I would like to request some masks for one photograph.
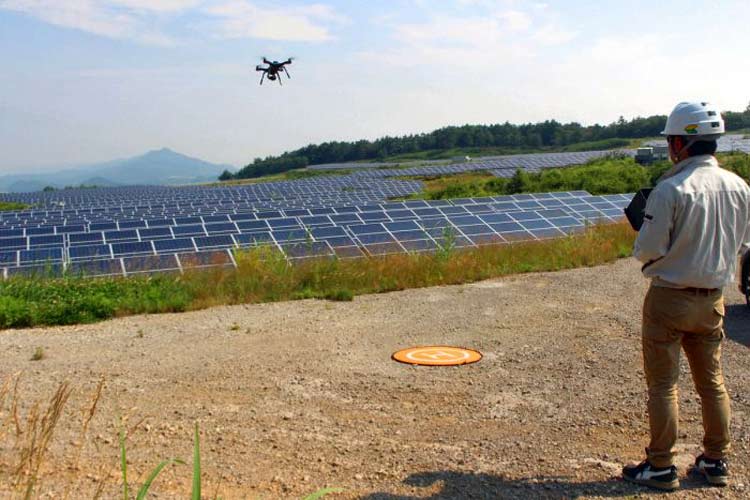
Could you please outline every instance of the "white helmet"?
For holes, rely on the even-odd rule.
[[[717,108],[710,104],[705,102],[684,102],[677,105],[668,118],[665,129],[661,134],[668,136],[687,136],[699,140],[715,140],[719,136],[725,132],[725,123],[720,113]]]

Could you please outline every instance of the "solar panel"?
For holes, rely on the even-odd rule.
[[[128,242],[124,243],[115,243],[111,244],[113,253],[116,257],[119,256],[141,254],[153,254],[154,250],[151,242]]]
[[[437,249],[438,245],[434,241],[430,240],[422,239],[422,240],[400,241],[401,245],[409,252],[416,252],[433,251]]]
[[[128,241],[138,241],[138,232],[132,229],[130,230],[126,230],[108,231],[103,234],[107,243],[115,242]]]
[[[177,255],[181,264],[183,269],[187,269],[220,266],[230,266],[233,264],[229,252],[225,250],[226,251],[202,252],[185,253]]]
[[[206,224],[220,222],[226,222],[230,221],[228,215],[215,215],[211,216],[203,216],[202,218],[204,223]]]
[[[170,270],[179,271],[180,267],[175,255],[145,256],[125,257],[123,261],[126,273],[130,274],[147,273]]]
[[[198,250],[206,250],[218,248],[229,248],[235,246],[235,243],[231,235],[222,235],[218,236],[198,237],[194,238]]]
[[[147,219],[146,224],[148,228],[157,228],[166,227],[174,225],[174,219],[169,219],[163,218],[165,219]]]
[[[182,251],[190,251],[196,249],[192,238],[177,238],[175,239],[167,239],[154,241],[153,244],[156,252],[161,254],[166,253],[172,253]]]
[[[63,246],[64,242],[64,235],[43,235],[41,236],[33,236],[29,237],[29,247],[56,246]]]
[[[26,227],[25,232],[26,236],[45,235],[50,235],[55,233],[55,226],[44,226],[42,227]]]
[[[121,220],[118,224],[121,230],[125,229],[140,228],[146,228],[146,222],[142,220]]]
[[[298,220],[294,218],[280,218],[276,219],[267,219],[269,226],[273,229],[281,229],[296,228],[300,228],[301,226]]]
[[[318,257],[333,256],[333,249],[325,242],[308,242],[302,243],[283,245],[281,247],[285,254],[291,258]]]
[[[89,227],[90,231],[106,231],[117,230],[117,223],[111,222],[103,222],[95,223],[97,222],[92,222]]]
[[[75,233],[69,235],[69,242],[70,246],[85,245],[89,245],[97,243],[104,243],[104,234],[101,232],[94,232],[92,233]]]
[[[386,243],[391,243],[396,242],[394,238],[391,234],[384,232],[380,233],[375,233],[361,234],[356,237],[362,244],[366,246],[371,244]]]
[[[19,259],[20,265],[31,264],[52,261],[63,261],[63,248],[38,248],[40,249],[22,250],[19,251]]]
[[[179,226],[171,227],[175,237],[184,236],[199,236],[206,235],[206,233],[203,225],[193,225]]]
[[[7,265],[14,266],[18,265],[18,251],[4,251],[0,253],[0,265]]]
[[[28,243],[27,238],[9,237],[11,238],[0,238],[0,250],[22,249],[28,247]]]
[[[319,240],[332,238],[343,237],[347,236],[346,230],[342,227],[338,226],[334,226],[330,227],[316,227],[311,229],[311,233],[314,238]]]
[[[38,265],[32,265],[16,267],[11,267],[5,268],[9,277],[19,276],[34,277],[39,277],[43,278],[50,277],[58,277],[62,275],[64,269],[62,263],[48,263],[50,264]]]
[[[257,232],[253,233],[245,233],[234,236],[236,242],[242,247],[253,246],[257,246],[263,244],[273,244],[274,240],[270,232]]]
[[[225,234],[232,233],[239,233],[237,226],[233,223],[215,223],[211,224],[206,224],[205,226],[206,230],[209,235]]]
[[[82,260],[94,258],[111,257],[112,255],[110,245],[96,245],[82,246],[69,247],[69,256],[71,260]]]
[[[170,227],[155,227],[149,228],[139,229],[138,232],[141,240],[152,240],[168,238],[172,238],[172,233]]]
[[[78,276],[89,276],[93,277],[102,276],[122,276],[124,272],[123,269],[121,259],[101,259],[99,260],[91,260],[75,262],[70,264],[67,271],[69,275]]]
[[[291,242],[302,240],[305,240],[309,238],[309,234],[306,230],[302,229],[291,229],[287,230],[276,230],[271,233],[276,241],[280,243]]]
[[[251,221],[242,221],[235,223],[242,232],[254,232],[261,231],[270,229],[268,223],[264,220],[253,220]]]

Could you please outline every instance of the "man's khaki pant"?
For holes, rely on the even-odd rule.
[[[642,338],[645,373],[648,387],[648,408],[650,424],[651,440],[647,450],[649,462],[656,467],[667,467],[673,465],[678,429],[678,402],[677,385],[679,374],[680,347],[684,348],[690,367],[694,383],[702,402],[705,456],[712,459],[724,458],[730,448],[729,424],[730,420],[730,402],[724,383],[721,366],[721,343],[724,337],[723,323],[724,305],[721,289],[712,293],[665,288],[652,285],[646,296],[643,311]]]

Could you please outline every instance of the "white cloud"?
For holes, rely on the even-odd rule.
[[[152,45],[175,45],[179,40],[163,26],[173,17],[184,13],[210,19],[210,22],[199,22],[200,26],[207,29],[206,35],[228,38],[255,38],[271,40],[320,41],[333,39],[327,25],[345,22],[345,18],[328,5],[316,4],[305,6],[281,6],[270,8],[259,7],[255,3],[244,0],[0,0],[0,8],[23,13],[50,24],[116,39],[124,39]]]
[[[578,36],[578,32],[566,29],[558,25],[552,24],[546,24],[535,31],[531,37],[532,40],[543,45],[561,45],[570,42]]]
[[[148,44],[161,45],[170,45],[175,42],[166,34],[156,31],[145,23],[141,17],[127,7],[128,0],[113,0],[109,2],[98,2],[94,0],[67,0],[63,1],[55,0],[0,0],[0,9],[11,10],[24,13],[47,23],[67,28],[71,28],[101,36],[117,39],[129,39]],[[139,3],[134,1],[130,3]]]
[[[534,4],[526,8],[519,2],[508,0],[455,0],[459,12],[451,14],[432,15],[426,11],[427,18],[421,21],[397,24],[385,20],[385,26],[391,28],[396,44],[387,50],[378,53],[370,52],[364,54],[367,58],[395,66],[402,66],[406,60],[411,64],[431,66],[441,65],[449,71],[458,68],[478,70],[481,63],[484,72],[495,66],[526,64],[527,60],[535,57],[541,50],[550,45],[565,45],[576,37],[577,33],[565,28],[545,6]]]
[[[506,28],[512,31],[526,31],[532,26],[532,17],[522,11],[514,10],[508,10],[496,13],[495,17],[503,22]]]
[[[334,38],[323,22],[344,22],[345,18],[336,13],[331,7],[319,4],[301,7],[279,8],[264,8],[244,0],[229,0],[205,8],[204,12],[218,20],[214,25],[216,35],[225,38],[255,38],[271,40],[306,41],[325,41]]]
[[[153,12],[177,12],[186,10],[194,7],[202,3],[202,0],[104,0],[104,2],[113,5],[137,10]]]

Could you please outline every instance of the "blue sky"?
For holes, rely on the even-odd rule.
[[[750,67],[747,63],[749,4],[748,0],[681,0],[607,2],[588,0],[533,1],[511,0],[384,0],[379,2],[227,0],[0,0],[0,173],[27,171],[126,157],[164,146],[211,161],[241,166],[258,157],[325,140],[349,140],[427,131],[450,124],[536,121],[550,118],[591,123],[669,111],[678,101],[689,99],[711,100],[724,109],[743,110],[750,101]],[[263,54],[274,60],[296,55],[289,83],[259,87],[254,67]]]

